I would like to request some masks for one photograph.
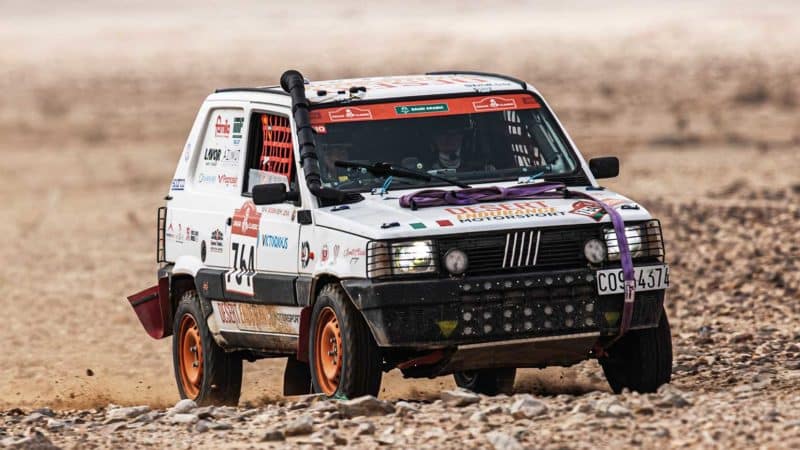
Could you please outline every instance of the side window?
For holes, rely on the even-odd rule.
[[[517,167],[535,166],[539,166],[543,164],[539,148],[530,133],[525,127],[519,115],[518,111],[510,110],[503,113],[507,133],[507,138],[511,148]]]
[[[288,189],[296,189],[295,182],[292,135],[289,117],[270,113],[254,113],[251,119],[251,138],[248,147],[247,186],[246,193],[252,193],[253,186],[269,183],[284,183]]]
[[[211,110],[202,143],[201,150],[195,170],[193,179],[195,188],[205,192],[237,193],[241,182],[242,170],[242,153],[245,119],[243,110],[231,108]]]

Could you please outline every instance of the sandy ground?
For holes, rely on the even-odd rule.
[[[172,373],[169,340],[154,341],[145,335],[124,296],[154,283],[155,214],[167,187],[184,139],[201,99],[218,86],[274,84],[284,68],[298,68],[311,78],[422,72],[453,67],[503,72],[531,81],[544,93],[586,156],[617,154],[622,160],[622,174],[607,184],[677,220],[680,211],[763,202],[779,209],[798,197],[749,199],[741,193],[800,189],[800,9],[792,2],[661,3],[515,2],[497,6],[476,2],[443,3],[411,2],[402,11],[350,2],[327,6],[293,1],[292,7],[250,3],[203,5],[188,2],[162,6],[153,1],[122,6],[96,2],[62,2],[32,6],[22,2],[0,2],[0,200],[0,234],[3,238],[0,308],[4,318],[0,333],[0,408],[22,407],[85,408],[109,404],[172,405],[177,398]],[[608,389],[587,367],[522,371],[516,388],[521,392],[577,394]],[[246,364],[243,403],[262,404],[280,396],[282,360]],[[394,372],[385,377],[382,398],[430,399],[453,384],[449,378],[409,382]],[[669,306],[677,349],[698,326],[694,316],[679,314],[680,303],[718,293],[705,284],[692,292],[680,291]],[[676,282],[696,281],[698,254],[676,255],[668,249]],[[675,383],[685,389],[705,389],[706,384],[676,373]],[[767,218],[742,218],[742,227],[775,227]],[[798,303],[796,277],[794,290],[769,301]],[[686,237],[667,226],[664,233],[668,245]],[[750,325],[750,316],[733,316],[731,327]],[[796,314],[787,326],[797,328]],[[733,274],[748,281],[749,273]]]

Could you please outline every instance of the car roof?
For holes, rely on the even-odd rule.
[[[503,75],[478,72],[451,71],[447,72],[437,72],[419,75],[390,76],[314,81],[306,82],[306,96],[312,104],[333,104],[342,102],[365,101],[398,98],[420,97],[469,93],[488,93],[494,91],[503,91],[527,89],[529,86],[523,81]],[[284,91],[277,85],[252,88],[238,88],[218,89],[216,93],[249,92],[286,95]]]

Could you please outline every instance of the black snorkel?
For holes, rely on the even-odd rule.
[[[305,94],[305,82],[301,73],[295,70],[288,70],[280,77],[280,86],[290,95],[292,104],[292,113],[295,121],[300,162],[307,185],[311,193],[316,196],[325,204],[353,203],[364,199],[359,193],[350,193],[322,186],[319,161],[309,115],[310,104]]]

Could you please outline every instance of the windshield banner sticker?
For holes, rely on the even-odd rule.
[[[398,115],[411,114],[425,113],[434,112],[448,112],[448,105],[444,103],[438,103],[436,104],[414,105],[404,105],[395,107],[395,111]]]
[[[452,98],[433,103],[431,101],[391,102],[353,107],[339,107],[315,109],[311,111],[309,115],[313,128],[318,131],[326,128],[317,128],[333,122],[362,121],[396,119],[436,116],[470,114],[509,110],[538,109],[541,105],[529,94],[512,94],[501,96],[479,96]]]

